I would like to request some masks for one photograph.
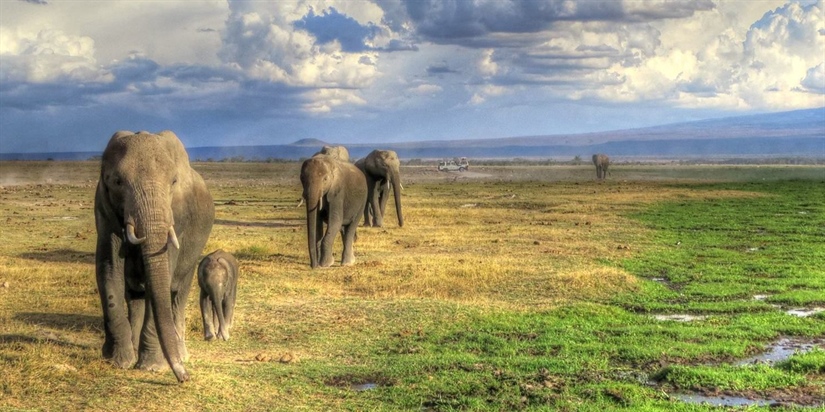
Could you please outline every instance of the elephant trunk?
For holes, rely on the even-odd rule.
[[[144,237],[141,247],[147,283],[146,287],[151,303],[161,348],[164,355],[179,382],[184,382],[190,378],[183,365],[179,348],[179,336],[175,326],[172,304],[171,270],[168,249],[177,246],[177,239],[174,234],[172,213],[167,197],[161,189],[153,190],[136,190],[135,224]]]
[[[316,268],[319,264],[318,247],[317,230],[317,226],[322,223],[318,221],[319,214],[322,207],[323,200],[320,191],[311,191],[306,194],[307,229],[308,247],[310,258],[311,268]]]
[[[401,186],[400,177],[398,173],[394,173],[391,177],[391,181],[393,188],[394,198],[397,216],[399,226],[403,228],[404,222],[402,211],[401,200]]]

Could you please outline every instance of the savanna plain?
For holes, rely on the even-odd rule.
[[[684,395],[704,395],[751,400],[751,405],[724,408],[758,410],[774,407],[805,410],[825,408],[825,284],[825,166],[614,165],[607,180],[598,182],[592,165],[472,167],[469,173],[440,173],[432,166],[402,167],[404,227],[398,228],[391,205],[383,228],[359,227],[354,266],[310,270],[306,242],[305,209],[300,206],[299,163],[194,163],[215,197],[216,220],[204,254],[220,248],[234,254],[242,264],[231,340],[204,342],[196,283],[188,304],[185,335],[191,356],[185,364],[193,379],[179,385],[172,373],[117,369],[101,357],[102,317],[94,272],[95,235],[93,200],[99,165],[95,162],[1,162],[0,167],[0,394],[1,410],[238,410],[413,410],[706,411],[715,407],[683,401]],[[781,340],[802,349],[777,362],[743,362]]]

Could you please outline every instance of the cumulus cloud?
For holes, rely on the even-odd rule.
[[[219,54],[224,62],[237,68],[250,78],[310,89],[338,89],[334,90],[312,90],[306,95],[321,100],[307,106],[309,111],[315,113],[326,113],[332,107],[344,104],[363,104],[363,99],[357,96],[358,90],[369,86],[380,73],[374,63],[378,55],[364,44],[376,30],[343,15],[333,8],[316,15],[315,9],[300,4],[276,3],[255,3],[230,1],[231,11],[223,37],[223,46]]]
[[[5,28],[0,28],[0,36],[3,40],[0,44],[0,54],[3,58],[1,63],[3,68],[0,72],[0,81],[38,83],[50,83],[65,81],[85,83],[90,82],[105,82],[112,81],[112,74],[99,67],[94,56],[94,40],[85,36],[73,36],[58,30],[42,30],[36,33],[21,33]]]

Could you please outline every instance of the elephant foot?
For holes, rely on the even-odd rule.
[[[169,365],[161,352],[156,353],[148,354],[141,354],[140,358],[135,366],[136,369],[152,371],[161,371],[169,369]]]
[[[222,331],[219,334],[220,339],[224,341],[228,341],[230,336],[229,333],[230,332]]]
[[[125,369],[130,367],[135,364],[135,351],[129,348],[112,344],[103,344],[103,359],[109,359],[119,368]]]
[[[135,352],[131,350],[125,350],[115,351],[111,358],[112,362],[119,368],[126,369],[131,368],[135,363]]]
[[[334,263],[334,259],[331,255],[329,258],[324,258],[319,264],[320,267],[330,267]]]
[[[211,332],[207,332],[206,334],[205,332],[204,339],[207,341],[212,341],[217,337]]]

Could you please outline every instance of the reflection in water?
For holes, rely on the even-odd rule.
[[[788,338],[783,338],[765,347],[767,352],[736,362],[735,365],[743,365],[758,364],[762,363],[771,364],[786,360],[791,357],[794,353],[803,353],[811,351],[816,345],[809,342],[795,341]]]
[[[670,396],[687,403],[696,404],[706,404],[714,406],[769,406],[776,402],[760,399],[753,400],[742,397],[724,396],[726,395],[714,396],[708,396],[696,394],[671,394]]]
[[[354,384],[350,386],[350,390],[351,389],[355,391],[363,391],[375,389],[379,386],[375,383],[371,382],[366,382],[368,383],[358,384]]]

